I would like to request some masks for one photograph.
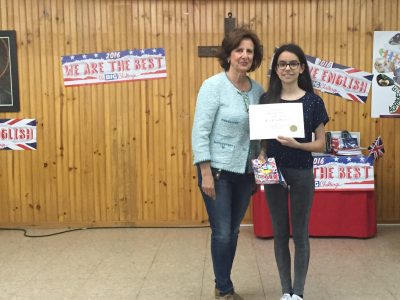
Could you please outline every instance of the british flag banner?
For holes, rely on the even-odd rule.
[[[165,54],[164,48],[150,48],[148,49],[138,49],[121,51],[81,54],[62,56],[61,61],[65,86],[74,86],[94,84],[131,81],[140,80],[163,78],[167,77]]]
[[[373,77],[372,73],[367,72],[328,61],[312,56],[306,55],[312,81],[314,88],[323,92],[332,94],[346,99],[365,104],[369,93]]]
[[[374,165],[373,167],[374,159],[370,156],[314,156],[314,166],[315,188],[317,190],[333,191],[342,190],[374,190]]]
[[[376,139],[368,148],[368,150],[370,154],[370,156],[373,156],[374,160],[376,160],[380,158],[384,155],[385,150],[384,149],[383,143],[381,137],[382,136],[380,136],[376,138]]]
[[[0,150],[36,150],[37,146],[36,137],[36,119],[0,119]]]

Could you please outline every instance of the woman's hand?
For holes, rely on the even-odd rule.
[[[204,193],[208,196],[215,200],[216,198],[216,194],[215,190],[214,179],[212,174],[211,167],[209,162],[204,162],[199,164],[200,166],[201,173],[202,179],[202,184],[201,188]]]
[[[202,189],[205,194],[215,200],[216,196],[214,183],[214,179],[212,175],[212,173],[202,176]]]

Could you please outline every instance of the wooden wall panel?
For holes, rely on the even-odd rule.
[[[265,57],[262,67],[251,75],[266,87],[268,82],[266,74],[274,47],[287,42],[297,42],[310,55],[368,71],[372,70],[373,31],[378,30],[400,30],[400,0],[373,1],[323,0],[262,1],[258,0],[214,1],[196,0],[131,0],[0,0],[0,30],[17,30],[21,111],[17,113],[0,113],[0,118],[35,118],[38,122],[38,151],[0,151],[0,226],[39,226],[43,227],[92,226],[192,225],[207,222],[207,217],[197,186],[197,173],[192,165],[191,132],[197,92],[203,80],[220,70],[217,59],[197,57],[197,46],[219,45],[224,32],[224,19],[230,11],[240,24],[249,24],[259,35],[263,44]],[[363,146],[367,146],[378,135],[382,135],[386,151],[384,158],[375,164],[378,222],[400,222],[400,139],[398,119],[371,119],[371,99],[364,105],[347,101],[331,95],[322,94],[331,119],[327,129],[361,131]],[[165,47],[168,77],[164,79],[67,88],[63,86],[60,58],[64,55],[154,47]],[[251,222],[250,209],[244,221]]]

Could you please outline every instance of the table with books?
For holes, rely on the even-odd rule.
[[[375,235],[377,230],[376,223],[376,209],[374,187],[374,178],[373,157],[360,155],[358,156],[333,156],[328,155],[314,157],[315,194],[310,219],[309,232],[310,236],[321,237],[327,237],[331,236],[344,237],[369,238]],[[266,238],[273,237],[273,232],[268,208],[266,204],[265,195],[262,185],[252,199],[252,207],[254,230],[255,236]]]

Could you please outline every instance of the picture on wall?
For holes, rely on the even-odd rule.
[[[16,43],[16,31],[0,31],[0,112],[17,112],[20,110],[19,103],[18,70],[17,60]]]
[[[371,114],[372,118],[400,118],[400,31],[374,31],[374,37],[373,60],[373,68],[374,78],[372,88],[372,101]]]

